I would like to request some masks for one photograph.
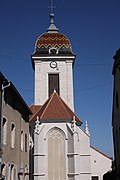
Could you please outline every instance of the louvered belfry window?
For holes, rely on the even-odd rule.
[[[55,89],[56,91],[59,95],[59,74],[49,74],[48,77],[49,85],[48,89],[49,87],[49,97],[54,91]]]

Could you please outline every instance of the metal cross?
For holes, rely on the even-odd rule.
[[[52,13],[53,13],[53,9],[56,8],[53,4],[54,4],[53,0],[51,0],[51,5],[47,7],[50,8],[51,12]]]

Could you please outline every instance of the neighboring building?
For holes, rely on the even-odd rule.
[[[7,81],[1,72],[0,73],[0,86],[1,92],[0,90],[1,100],[1,108],[0,112],[1,116],[1,129],[0,127],[1,140],[0,144],[2,153],[1,156],[2,163],[1,165],[1,169],[2,177],[6,179],[7,180],[28,179],[29,177],[29,116],[31,112],[29,108],[24,101],[15,87],[12,83]]]
[[[97,180],[97,176],[99,176],[99,180],[102,180],[103,178],[103,176],[106,172],[111,172],[111,167],[109,166],[112,166],[112,163],[109,162],[112,162],[112,158],[109,157],[102,153],[98,150],[92,147],[91,148],[91,172],[93,179],[93,180]],[[110,167],[109,171],[108,171],[108,167]]]
[[[114,79],[114,84],[113,101],[113,111],[112,118],[113,134],[114,149],[115,161],[115,168],[119,177],[120,180],[120,49],[118,49],[115,56],[113,57],[114,59],[113,73]]]
[[[33,114],[30,118],[30,175],[31,173],[30,180],[41,180],[102,180],[104,175],[107,171],[111,170],[111,165],[112,159],[111,159],[95,149],[90,146],[90,138],[88,126],[86,123],[86,129],[85,131],[81,128],[82,122],[76,115],[74,112],[73,83],[73,67],[75,59],[70,42],[66,36],[60,33],[54,23],[54,14],[50,14],[50,25],[46,33],[42,34],[37,40],[35,46],[35,53],[31,56],[32,60],[33,67],[35,71],[35,104],[31,106],[31,110]]]

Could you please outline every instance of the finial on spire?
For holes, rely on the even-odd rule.
[[[76,120],[74,115],[73,118],[71,126],[73,130],[74,134],[76,131]]]
[[[35,134],[39,134],[39,127],[40,125],[39,116],[37,116],[37,119],[36,119],[34,132]]]
[[[87,120],[86,122],[85,129],[86,134],[88,134],[90,136],[88,124]]]
[[[50,25],[48,29],[47,28],[48,33],[57,33],[58,31],[58,30],[54,23],[54,16],[53,9],[56,8],[53,4],[53,0],[51,0],[51,5],[47,8],[50,8]]]

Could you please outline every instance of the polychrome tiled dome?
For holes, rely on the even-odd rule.
[[[49,32],[45,33],[38,38],[36,42],[36,53],[49,53],[49,49],[53,48],[54,50],[54,48],[57,49],[59,54],[64,53],[62,54],[67,53],[71,53],[71,45],[67,37],[64,35],[60,33],[47,33]]]
[[[55,50],[56,54],[71,54],[72,52],[72,50],[70,42],[67,37],[63,34],[59,33],[57,28],[56,27],[54,23],[54,14],[50,14],[50,25],[46,33],[42,34],[37,40],[35,44],[35,54],[49,54],[52,52],[50,51],[51,49]]]

